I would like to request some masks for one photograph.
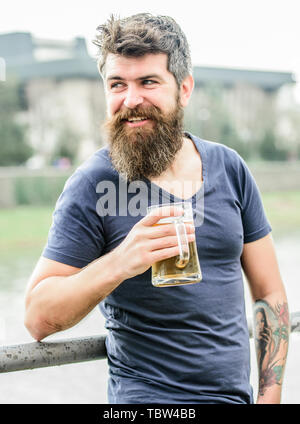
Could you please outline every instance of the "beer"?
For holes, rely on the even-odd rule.
[[[177,203],[149,206],[147,210],[149,214],[154,209],[158,209],[164,207],[164,213],[166,213],[166,208],[171,207],[180,207],[183,211],[183,215],[179,216],[172,216],[161,218],[155,225],[175,224],[175,226],[179,249],[179,255],[163,260],[157,262],[152,265],[152,284],[157,287],[165,287],[197,283],[202,280],[202,276],[197,251],[196,241],[188,242],[187,234],[185,225],[188,223],[193,225],[193,211],[191,202],[182,201]]]
[[[164,287],[189,284],[200,282],[202,278],[200,266],[197,251],[196,241],[188,243],[189,255],[189,260],[181,259],[180,256],[176,256],[163,260],[157,262],[152,265],[152,284],[157,287]],[[165,225],[163,224],[155,224],[158,225]]]

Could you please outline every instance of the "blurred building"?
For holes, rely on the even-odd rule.
[[[231,122],[241,139],[251,142],[262,137],[268,125],[274,130],[275,126],[280,130],[288,112],[296,106],[294,91],[295,78],[292,73],[288,72],[222,68],[204,67],[194,67],[195,89],[191,106],[189,112],[193,122],[204,122],[209,120],[211,113],[219,113],[221,104],[223,108],[224,119],[230,118]],[[218,108],[212,106],[213,102],[218,103]]]
[[[85,39],[78,37],[68,41],[40,39],[27,32],[15,32],[17,33],[0,34],[0,57],[5,59],[7,76],[14,75],[20,82],[20,94],[23,100],[23,108],[22,119],[28,124],[31,143],[42,158],[48,158],[61,137],[66,133],[71,137],[78,138],[79,148],[78,159],[82,160],[104,143],[100,127],[105,114],[105,102],[102,82],[97,70],[96,61],[88,54]],[[206,67],[194,67],[195,90],[188,114],[195,122],[208,120],[211,112],[207,97],[207,86],[218,87],[219,92],[241,135],[247,139],[253,127],[263,125],[266,120],[271,119],[275,109],[281,108],[289,108],[293,101],[292,87],[295,80],[290,72],[274,72]]]
[[[22,120],[29,124],[29,134],[31,143],[41,157],[49,157],[59,139],[65,134],[73,135],[80,140],[79,157],[85,157],[102,144],[100,127],[104,109],[103,87],[96,66],[96,61],[88,55],[85,39],[78,37],[69,41],[40,39],[33,36],[29,33],[16,33],[0,34],[0,56],[5,59],[7,76],[16,78],[20,83],[20,91],[23,107]]]

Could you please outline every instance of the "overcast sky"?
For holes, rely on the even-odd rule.
[[[90,53],[94,52],[91,42],[95,34],[97,26],[102,23],[113,13],[125,16],[141,12],[149,12],[157,14],[167,14],[176,19],[186,34],[190,43],[193,61],[193,65],[220,66],[268,70],[290,71],[294,73],[296,77],[300,82],[300,0],[180,0],[152,0],[146,3],[139,0],[86,0],[82,1],[74,0],[53,0],[49,1],[33,0],[3,0],[0,13],[0,32],[21,31],[29,31],[40,37],[63,39],[69,39],[79,35],[86,38]]]

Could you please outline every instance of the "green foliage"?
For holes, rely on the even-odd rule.
[[[258,147],[259,149],[260,157],[265,160],[274,161],[285,161],[288,157],[288,151],[285,149],[277,147],[276,143],[276,139],[275,135],[273,131],[269,129],[265,133],[265,134]]]
[[[296,107],[284,115],[276,107],[272,98],[266,95],[253,100],[255,93],[244,88],[237,89],[236,93],[231,93],[231,88],[227,89],[217,85],[210,84],[196,89],[185,112],[185,129],[205,139],[224,144],[235,150],[246,160],[285,161],[289,159],[296,159],[300,157],[300,135],[299,112]],[[284,120],[289,130],[288,134],[283,138],[278,125],[280,118]],[[248,107],[247,95],[251,101]]]
[[[5,252],[13,252],[13,256],[15,259],[15,253],[17,248],[21,248],[24,255],[28,248],[35,246],[42,248],[46,241],[48,232],[51,224],[54,204],[50,206],[29,206],[25,205],[10,209],[0,209],[0,232],[1,236],[0,241],[0,252],[2,260]]]
[[[248,143],[244,142],[239,136],[232,122],[231,123],[229,118],[227,122],[223,122],[220,129],[220,140],[222,140],[222,143],[233,149],[239,153],[244,159],[248,159],[250,155],[249,147]]]
[[[294,191],[268,192],[262,193],[263,202],[267,216],[273,230],[273,234],[279,237],[285,234],[300,234],[300,216],[299,212],[300,208],[300,190]]]
[[[62,126],[57,142],[57,143],[51,158],[51,163],[62,157],[70,159],[71,163],[74,163],[78,153],[79,144],[80,140],[80,135],[72,129],[66,124],[64,123]]]
[[[59,196],[62,191],[67,178],[67,176],[63,175],[59,175],[55,177],[40,176],[38,177],[28,177],[24,178],[18,177],[15,178],[15,189],[16,203],[19,205],[54,205]]]
[[[249,146],[239,135],[236,127],[226,105],[224,105],[222,97],[222,88],[216,85],[210,85],[203,88],[201,98],[198,93],[194,93],[191,103],[186,112],[185,122],[186,128],[198,135],[202,138],[224,144],[238,152],[243,158],[247,159],[249,156]]]
[[[13,80],[9,80],[4,83],[0,83],[0,166],[9,166],[23,164],[32,154],[32,148],[27,144],[26,137],[26,126],[17,120],[21,107],[17,83]]]

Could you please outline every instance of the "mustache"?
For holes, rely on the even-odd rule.
[[[110,121],[117,125],[131,118],[143,117],[155,121],[161,121],[163,117],[163,115],[161,111],[158,107],[151,105],[149,106],[138,106],[133,109],[125,108],[121,110],[114,114]]]

